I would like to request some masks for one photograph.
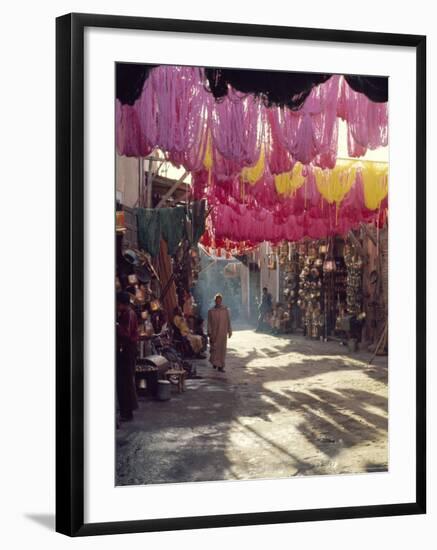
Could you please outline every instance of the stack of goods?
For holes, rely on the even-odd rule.
[[[127,249],[122,252],[117,265],[116,288],[117,292],[124,290],[130,294],[132,303],[140,310],[143,305],[150,302],[154,293],[157,282],[157,275],[151,262],[150,256],[148,254],[136,249]]]
[[[176,290],[179,305],[183,306],[186,292],[192,287],[192,270],[190,249],[187,242],[185,242],[183,247],[179,247],[178,251],[173,259],[173,271]]]
[[[317,248],[312,245],[309,248],[304,260],[304,266],[299,276],[300,281],[299,298],[297,303],[303,311],[304,319],[305,333],[307,337],[318,338],[322,335],[322,329],[324,322],[321,306],[322,272],[323,260],[317,254]]]
[[[295,313],[297,305],[299,278],[299,255],[295,243],[283,242],[279,249],[279,263],[284,273],[285,273],[283,281],[283,291],[285,306],[284,318],[286,321],[285,326],[286,332],[290,332],[297,326],[297,321]]]
[[[363,262],[361,257],[355,253],[354,249],[350,245],[345,245],[344,250],[344,259],[347,270],[346,289],[346,305],[347,313],[354,316],[358,316],[361,312],[362,308],[362,274]]]
[[[191,275],[192,287],[197,283],[200,271],[201,271],[201,264],[199,250],[197,246],[190,248],[190,257],[191,271]]]
[[[346,292],[347,274],[347,270],[343,258],[338,257],[340,258],[336,258],[336,268],[334,280],[334,290],[337,301],[337,309],[339,309],[339,305],[346,302]]]

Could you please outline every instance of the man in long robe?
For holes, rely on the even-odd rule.
[[[222,296],[218,293],[215,297],[215,306],[208,311],[208,334],[210,342],[210,361],[213,367],[224,373],[226,355],[227,341],[232,335],[232,330],[229,309],[222,305]]]

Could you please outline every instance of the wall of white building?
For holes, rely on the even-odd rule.
[[[135,158],[123,156],[116,154],[115,162],[116,182],[116,189],[117,197],[122,204],[129,207],[133,207],[137,205],[139,190],[140,164],[142,160]]]

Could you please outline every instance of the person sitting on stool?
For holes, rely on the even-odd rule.
[[[182,312],[181,308],[177,306],[174,308],[174,312],[173,323],[179,331],[183,337],[187,339],[193,352],[197,357],[202,358],[201,352],[203,347],[203,343],[202,339],[200,335],[196,335],[191,332],[185,319]]]

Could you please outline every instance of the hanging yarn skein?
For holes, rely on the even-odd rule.
[[[276,106],[268,107],[256,96],[239,92],[230,87],[224,98],[217,102],[207,88],[204,69],[192,67],[160,66],[151,69],[140,96],[133,106],[116,102],[117,153],[128,156],[145,156],[156,147],[161,149],[170,161],[190,171],[202,170],[210,132],[210,155],[214,161],[211,169],[219,180],[237,175],[246,168],[254,168],[253,173],[245,172],[243,177],[254,184],[255,176],[261,176],[261,156],[264,155],[265,173],[275,174],[291,171],[296,161],[306,165],[310,163],[321,168],[333,168],[336,160],[338,135],[338,117],[347,122],[349,154],[354,157],[363,155],[367,150],[386,145],[388,141],[388,112],[386,103],[373,103],[364,95],[351,89],[343,77],[336,74],[312,89],[299,110]]]

